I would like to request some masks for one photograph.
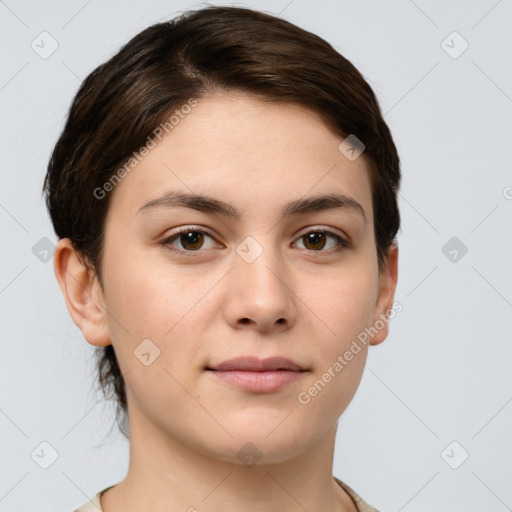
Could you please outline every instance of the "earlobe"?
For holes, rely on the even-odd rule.
[[[59,240],[56,246],[54,256],[54,270],[69,312],[74,322],[82,332],[86,340],[91,344],[97,346],[111,345],[110,335],[108,329],[104,300],[102,291],[95,273],[86,267],[68,237]]]
[[[388,250],[387,265],[380,273],[379,292],[375,309],[374,319],[372,327],[377,331],[370,341],[370,345],[377,345],[384,341],[388,335],[389,331],[388,321],[387,320],[393,308],[393,303],[398,277],[398,246],[393,243]]]

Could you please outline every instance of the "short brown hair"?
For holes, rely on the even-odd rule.
[[[86,265],[94,270],[102,286],[101,262],[105,221],[110,195],[99,200],[94,193],[145,143],[148,136],[178,107],[191,98],[206,97],[218,90],[235,90],[245,92],[261,100],[297,104],[307,107],[319,115],[330,129],[342,138],[354,134],[365,146],[363,156],[368,164],[372,188],[375,236],[379,269],[386,263],[388,250],[401,226],[397,198],[400,179],[400,164],[396,148],[373,91],[360,72],[328,43],[319,37],[275,16],[245,8],[212,6],[193,11],[188,11],[169,21],[152,25],[134,37],[106,62],[100,65],[84,80],[71,105],[65,126],[52,152],[43,189],[55,232],[59,238],[69,238]],[[122,434],[129,436],[120,421],[127,422],[127,405],[124,381],[112,345],[96,350],[98,358],[98,380],[107,398],[115,394],[117,401],[117,420]]]

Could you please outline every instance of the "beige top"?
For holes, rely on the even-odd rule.
[[[334,477],[335,481],[346,491],[353,500],[356,506],[358,512],[380,512],[368,504],[351,488],[336,477]],[[93,498],[77,509],[73,512],[103,512],[100,503],[101,495],[115,485],[112,485],[97,493]]]

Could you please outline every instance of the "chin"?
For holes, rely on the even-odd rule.
[[[315,436],[306,432],[298,425],[282,419],[287,416],[282,414],[279,421],[270,423],[266,421],[262,422],[260,414],[260,421],[240,422],[234,427],[221,422],[232,436],[219,432],[213,440],[210,431],[204,434],[203,448],[207,450],[209,456],[228,462],[250,467],[256,464],[275,464],[287,461],[301,454],[309,444],[313,444]],[[264,428],[260,427],[264,423]]]

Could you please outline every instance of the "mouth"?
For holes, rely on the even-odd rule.
[[[207,367],[204,369],[215,371],[245,371],[260,372],[286,370],[289,371],[307,371],[302,366],[290,359],[283,357],[273,357],[261,360],[253,356],[243,356],[225,361],[217,365],[211,367]]]
[[[263,360],[253,357],[242,357],[233,359],[211,367],[205,367],[205,370],[215,378],[229,385],[248,392],[255,393],[269,393],[277,391],[297,381],[308,370],[291,360],[283,357],[276,357]]]

